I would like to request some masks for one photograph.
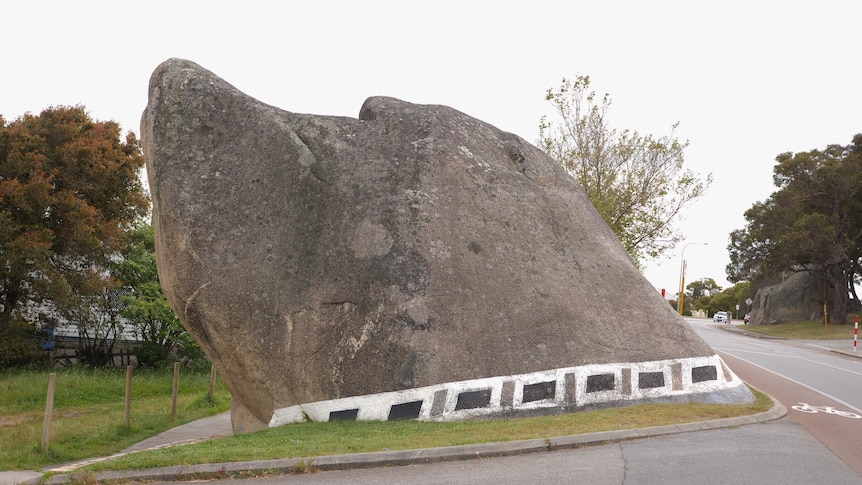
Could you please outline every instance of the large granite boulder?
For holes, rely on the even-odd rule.
[[[386,97],[368,98],[357,119],[292,113],[258,102],[192,62],[172,58],[158,67],[152,77],[141,132],[152,194],[160,279],[170,303],[222,374],[233,396],[233,425],[237,432],[306,419],[456,419],[473,416],[578,408],[649,399],[703,399],[735,402],[752,400],[751,394],[640,274],[614,235],[585,196],[581,187],[545,154],[522,139],[448,107],[413,104]]]
[[[823,319],[822,278],[813,272],[805,271],[799,271],[791,274],[780,283],[759,289],[753,301],[750,325],[767,325],[795,321]]]

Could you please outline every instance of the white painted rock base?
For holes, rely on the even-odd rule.
[[[754,397],[745,385],[723,362],[718,355],[703,357],[635,363],[620,363],[578,366],[509,376],[502,376],[454,382],[405,390],[301,404],[275,410],[269,423],[270,427],[305,421],[417,419],[427,421],[444,421],[503,415],[534,414],[622,405],[648,401],[711,402],[733,404],[753,402]]]

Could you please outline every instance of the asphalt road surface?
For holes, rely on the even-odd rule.
[[[858,459],[861,427],[860,395],[851,385],[860,377],[862,360],[835,354],[810,342],[792,343],[785,341],[756,339],[729,333],[704,320],[689,320],[695,329],[719,351],[730,367],[744,380],[775,397],[787,406],[789,415],[779,420],[735,428],[677,434],[578,449],[536,453],[517,456],[432,464],[243,479],[217,480],[207,483],[252,485],[289,484],[487,484],[635,484],[639,485],[714,484],[862,484]]]
[[[756,338],[738,335],[727,331],[707,320],[689,319],[690,323],[707,342],[715,349],[740,378],[777,399],[787,407],[789,419],[801,425],[858,473],[862,476],[862,355],[852,356],[831,351],[837,349],[853,353],[853,340],[820,340],[798,341]]]

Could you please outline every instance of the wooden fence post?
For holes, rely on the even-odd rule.
[[[49,448],[50,434],[51,429],[55,387],[56,373],[49,373],[49,379],[43,427],[42,442],[42,451],[47,452]]]
[[[179,381],[180,363],[175,361],[173,371],[173,384],[172,393],[171,416],[171,421],[175,420],[177,409],[178,389]]]
[[[129,364],[127,367],[125,389],[125,426],[130,429],[131,399],[132,372],[133,367]]]

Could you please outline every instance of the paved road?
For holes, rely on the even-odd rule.
[[[787,407],[789,419],[801,425],[860,475],[862,475],[862,394],[859,384],[862,380],[862,358],[831,351],[835,349],[852,352],[852,340],[813,341],[762,339],[743,336],[729,332],[707,320],[688,319],[690,323],[706,341],[721,354],[725,362],[745,381],[777,399]]]
[[[713,324],[710,320],[688,319],[693,328],[716,350],[747,361],[770,370],[777,376],[794,381],[816,390],[825,396],[838,402],[848,410],[862,415],[862,393],[856,383],[862,382],[862,351],[855,357],[845,355],[830,351],[834,348],[852,352],[852,340],[793,340],[750,338],[723,330],[720,324]]]

